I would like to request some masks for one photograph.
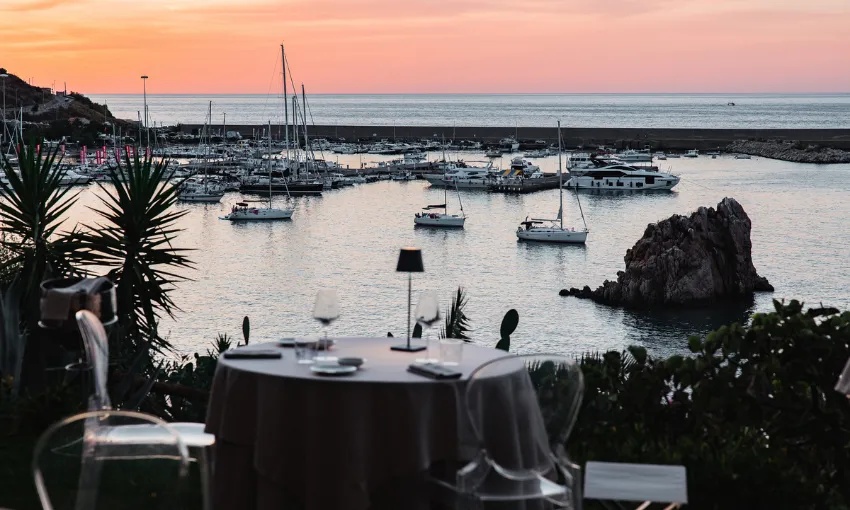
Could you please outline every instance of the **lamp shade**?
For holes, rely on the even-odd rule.
[[[422,259],[421,250],[417,248],[402,248],[400,251],[396,272],[406,272],[410,273],[415,272],[424,272],[423,260]]]

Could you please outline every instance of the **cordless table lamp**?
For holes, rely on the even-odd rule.
[[[411,307],[412,285],[412,272],[424,272],[421,250],[417,248],[402,248],[399,255],[396,272],[408,272],[408,284],[407,323],[407,340],[406,345],[396,345],[391,347],[392,350],[410,352],[417,352],[426,349],[424,345],[411,346],[410,339],[410,319]]]

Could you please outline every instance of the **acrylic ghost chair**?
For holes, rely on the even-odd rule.
[[[473,459],[459,468],[433,477],[438,499],[460,508],[479,508],[490,503],[519,508],[565,508],[575,510],[581,509],[581,470],[567,456],[564,446],[575,422],[582,399],[584,387],[582,372],[572,359],[558,355],[533,354],[500,358],[481,365],[470,374],[465,393],[464,404],[472,441],[471,448],[464,448],[465,439],[461,437],[462,458]]]
[[[99,410],[77,414],[51,425],[40,437],[35,446],[31,467],[39,499],[44,510],[57,510],[61,509],[90,510],[118,508],[132,509],[178,508],[182,497],[190,459],[187,448],[177,431],[157,417],[133,411]],[[128,431],[135,431],[130,441]]]
[[[94,392],[89,401],[89,410],[99,410],[112,409],[107,389],[109,352],[107,335],[103,325],[97,317],[89,311],[84,310],[76,313],[76,320],[81,333],[89,364],[93,373]],[[168,426],[178,433],[182,441],[193,454],[191,458],[199,463],[205,510],[211,509],[211,495],[209,482],[212,469],[210,450],[215,442],[215,436],[204,432],[205,425],[201,423],[173,422]],[[117,429],[112,433],[113,441],[120,442],[123,438],[131,442],[135,440],[139,429]]]

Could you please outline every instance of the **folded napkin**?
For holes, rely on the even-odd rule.
[[[412,364],[408,367],[408,371],[415,374],[434,379],[457,379],[461,377],[462,373],[438,364],[427,363],[423,364]]]
[[[93,278],[85,278],[74,284],[66,287],[57,287],[46,289],[40,301],[41,319],[51,321],[62,321],[67,319],[73,302],[78,299],[80,309],[89,310],[99,315],[101,298],[99,294],[103,287],[111,281],[105,277]]]

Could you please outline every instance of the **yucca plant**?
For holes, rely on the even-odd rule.
[[[467,298],[466,293],[462,287],[459,287],[453,299],[451,304],[447,309],[444,325],[441,332],[441,337],[446,338],[451,338],[469,340],[467,334],[470,330],[469,325],[469,320],[464,311],[467,303]]]
[[[0,230],[3,236],[2,244],[10,252],[0,263],[0,274],[16,274],[20,287],[23,319],[30,322],[38,319],[39,284],[46,278],[74,273],[72,262],[78,237],[76,232],[60,233],[56,231],[64,220],[63,216],[76,201],[78,193],[72,193],[70,188],[60,184],[65,171],[57,157],[57,150],[43,150],[32,142],[19,148],[17,169],[2,154],[2,164],[8,183],[0,181]]]
[[[174,177],[165,159],[154,163],[152,159],[126,156],[123,162],[109,172],[109,187],[99,183],[101,207],[91,209],[105,221],[87,226],[85,238],[88,251],[103,259],[105,265],[113,267],[109,274],[117,287],[119,329],[131,345],[122,346],[134,351],[153,349],[160,352],[171,348],[168,340],[158,335],[157,324],[162,314],[172,316],[176,308],[170,296],[173,285],[187,278],[173,271],[177,268],[190,268],[193,264],[184,254],[187,250],[173,247],[172,242],[180,230],[175,223],[187,212],[172,210],[179,197],[179,186],[168,182]]]

